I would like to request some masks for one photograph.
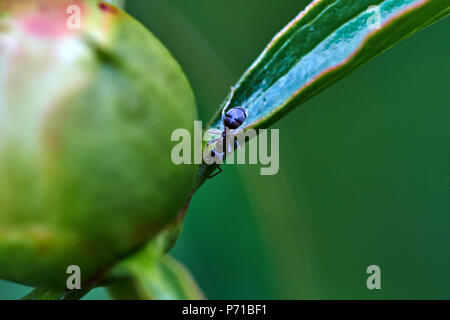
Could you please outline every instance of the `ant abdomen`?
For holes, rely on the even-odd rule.
[[[236,129],[240,127],[243,124],[247,117],[247,112],[245,108],[239,107],[238,107],[230,109],[225,115],[224,118],[224,126],[227,128],[232,129]]]

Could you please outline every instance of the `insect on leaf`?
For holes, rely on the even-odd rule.
[[[246,108],[249,114],[244,124],[244,130],[267,128],[290,111],[349,73],[385,51],[401,40],[448,15],[450,11],[450,0],[314,0],[274,37],[256,60],[233,87],[233,94],[228,97],[209,123],[207,129],[222,129],[221,113],[226,103],[230,102],[225,110],[239,106]],[[198,170],[197,189],[218,166],[202,164]]]

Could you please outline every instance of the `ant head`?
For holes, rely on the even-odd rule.
[[[236,129],[240,127],[246,119],[247,117],[247,112],[245,108],[241,107],[231,108],[228,112],[227,111],[223,118],[223,123],[226,128],[231,129]]]

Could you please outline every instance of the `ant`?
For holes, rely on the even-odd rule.
[[[212,144],[216,142],[215,147],[211,151],[210,155],[214,158],[217,156],[221,160],[225,157],[226,153],[229,153],[233,151],[230,144],[226,143],[227,138],[233,138],[235,148],[241,148],[236,138],[237,133],[242,130],[241,126],[245,121],[248,115],[246,109],[242,107],[236,107],[231,109],[225,113],[225,111],[230,104],[234,94],[235,88],[231,86],[231,92],[230,97],[227,102],[222,111],[222,122],[224,129],[223,131],[216,129],[209,129],[208,132],[220,136],[212,140],[208,143],[206,148]],[[222,169],[219,167],[217,167],[219,171],[213,175],[208,178],[212,178],[221,173]],[[224,145],[226,149],[229,152],[224,152]]]

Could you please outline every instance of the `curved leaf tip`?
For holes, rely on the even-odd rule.
[[[344,76],[389,48],[399,41],[447,15],[450,9],[450,0],[315,0],[273,38],[263,52],[243,75],[235,86],[235,92],[229,107],[244,106],[248,111],[248,117],[245,123],[245,128],[266,128],[297,106]],[[220,108],[210,123],[209,128],[221,129]]]

